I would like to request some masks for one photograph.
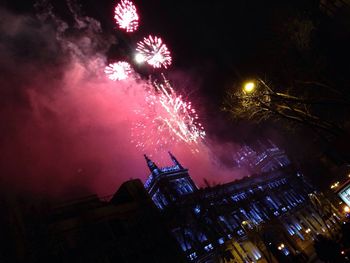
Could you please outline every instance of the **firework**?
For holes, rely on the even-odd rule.
[[[108,77],[110,79],[114,81],[119,80],[124,80],[128,78],[131,75],[132,71],[130,64],[124,61],[121,61],[114,63],[107,65],[104,71]]]
[[[132,32],[136,31],[139,25],[139,17],[135,6],[131,1],[127,0],[123,0],[116,6],[115,11],[115,15],[114,17],[119,27],[119,28],[123,29],[127,32]]]
[[[184,142],[192,148],[200,142],[205,136],[205,131],[199,120],[197,113],[190,103],[183,100],[181,96],[178,96],[168,81],[164,78],[163,83],[153,82],[146,97],[147,111],[141,111],[137,112],[142,116],[142,121],[137,122],[134,126],[133,131],[133,137],[138,137],[133,141],[136,141],[136,146],[143,148],[150,146],[153,148],[163,148],[180,142]]]
[[[136,56],[142,56],[144,61],[145,61],[150,65],[155,68],[160,68],[162,67],[167,68],[172,63],[172,59],[169,51],[166,45],[165,45],[160,37],[152,36],[151,35],[146,38],[142,39],[144,40],[139,42],[138,41],[136,51],[138,52]]]

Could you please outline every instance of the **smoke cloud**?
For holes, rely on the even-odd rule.
[[[38,17],[16,15],[5,10],[0,10],[0,113],[1,167],[0,184],[8,191],[51,196],[72,195],[95,193],[102,195],[112,194],[122,182],[131,178],[138,178],[145,180],[149,173],[141,150],[136,148],[131,136],[132,123],[141,117],[134,112],[144,105],[145,89],[145,81],[140,79],[114,82],[107,79],[103,72],[107,59],[105,55],[109,47],[118,42],[115,38],[104,34],[98,22],[91,18],[79,16],[71,10],[74,14],[74,25],[69,25],[57,17],[48,9]],[[204,177],[210,182],[220,183],[230,181],[240,176],[239,172],[232,169],[229,164],[230,160],[223,162],[221,156],[228,158],[236,146],[217,144],[208,138],[205,145],[200,146],[199,152],[195,153],[185,144],[178,144],[161,152],[152,153],[151,158],[161,166],[171,164],[167,157],[166,150],[171,150],[182,164],[190,169],[190,174],[198,185],[203,185]]]

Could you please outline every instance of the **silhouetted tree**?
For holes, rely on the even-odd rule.
[[[243,119],[248,119],[257,122],[268,120],[283,122],[284,127],[291,129],[297,125],[301,126],[305,126],[310,128],[325,138],[334,138],[344,133],[344,126],[347,115],[343,112],[337,118],[338,110],[341,109],[348,111],[350,106],[350,102],[343,97],[332,89],[325,86],[323,88],[327,89],[333,96],[320,96],[320,92],[298,93],[296,88],[290,89],[286,89],[281,92],[274,91],[267,83],[260,79],[255,81],[255,88],[248,91],[246,89],[232,90],[228,90],[224,103],[224,110],[230,113],[234,118]],[[315,86],[322,86],[322,84],[311,83]]]

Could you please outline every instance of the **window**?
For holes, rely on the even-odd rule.
[[[189,240],[191,240],[191,238],[188,238],[188,231],[187,231],[183,229],[179,228],[172,231],[176,239],[180,245],[183,251],[186,251],[192,248],[191,243],[190,245]]]
[[[182,195],[186,194],[191,193],[193,192],[193,188],[188,179],[186,178],[179,178],[181,179],[176,179],[176,180],[172,182],[173,187],[175,188],[178,193],[178,194]]]
[[[163,209],[167,204],[168,206],[168,203],[165,197],[160,191],[159,188],[152,197],[153,202],[154,202],[159,209]]]
[[[203,248],[207,251],[211,251],[213,248],[213,247],[211,243],[207,245]]]
[[[191,260],[193,260],[197,258],[197,256],[196,252],[194,252],[192,253],[187,257]]]
[[[237,233],[239,236],[243,236],[244,235],[244,231],[241,229],[237,231]]]

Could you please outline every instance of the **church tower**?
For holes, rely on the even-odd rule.
[[[146,181],[144,185],[147,191],[158,208],[163,209],[169,205],[169,204],[174,203],[178,200],[183,196],[191,193],[197,190],[197,188],[188,173],[188,169],[184,168],[176,158],[170,151],[169,155],[173,165],[161,168],[160,168],[149,158],[145,154],[144,156],[147,164],[151,173]]]

